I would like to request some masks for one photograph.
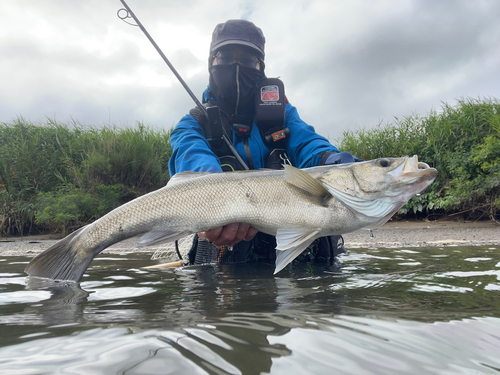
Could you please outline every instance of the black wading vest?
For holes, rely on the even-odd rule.
[[[286,99],[283,82],[276,78],[267,78],[259,81],[255,93],[255,114],[253,119],[235,115],[229,116],[221,111],[211,102],[205,104],[208,114],[208,118],[197,106],[188,113],[193,116],[204,130],[212,151],[219,159],[223,171],[246,170],[231,149],[224,137],[231,142],[233,138],[232,133],[243,142],[249,170],[254,168],[248,140],[254,121],[258,128],[263,141],[270,150],[265,163],[265,168],[274,169],[282,169],[284,164],[291,164],[285,150],[290,131],[284,127]]]

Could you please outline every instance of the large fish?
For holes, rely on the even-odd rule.
[[[433,182],[438,172],[415,157],[385,158],[356,163],[300,169],[286,165],[284,170],[264,170],[210,174],[206,173],[183,172],[175,175],[165,187],[140,197],[121,206],[94,222],[72,233],[33,259],[26,268],[25,272],[32,276],[61,280],[79,281],[94,257],[103,250],[113,244],[133,236],[142,235],[138,242],[140,247],[176,240],[193,233],[200,232],[235,222],[246,222],[263,232],[277,237],[277,254],[275,274],[281,270],[319,237],[351,232],[362,228],[373,229],[382,225],[414,195],[420,192]]]

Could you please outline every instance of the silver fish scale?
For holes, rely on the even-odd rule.
[[[185,234],[203,231],[235,222],[245,222],[266,233],[275,235],[278,229],[286,230],[291,229],[310,230],[321,229],[321,233],[336,234],[345,233],[365,225],[369,219],[348,208],[331,196],[323,205],[309,193],[299,189],[284,181],[284,171],[257,171],[208,174],[195,178],[189,178],[138,198],[116,209],[89,226],[76,238],[75,251],[103,248],[128,237],[153,232],[165,235]],[[310,175],[342,190],[352,193],[357,189],[356,195],[363,194],[358,188],[354,170],[357,166],[347,168],[318,169],[320,172],[311,171]],[[378,183],[372,186],[372,190],[380,190],[384,184]],[[365,169],[381,167],[359,165]]]
[[[354,214],[333,198],[329,199],[329,208],[318,205],[309,194],[298,189],[285,182],[283,172],[269,171],[250,172],[236,172],[225,174],[213,174],[187,180],[172,186],[168,186],[138,198],[116,209],[90,225],[75,240],[74,251],[95,251],[127,238],[153,231],[168,233],[194,233],[222,226],[234,222],[247,222],[260,231],[275,235],[278,229],[318,229],[323,228],[326,232],[334,230],[340,233],[335,227],[357,220]],[[332,206],[336,206],[336,212],[346,220],[339,224],[332,216]]]
[[[277,229],[284,226],[293,227],[310,226],[311,224],[303,212],[308,212],[312,217],[316,209],[325,210],[298,196],[299,193],[283,180],[283,173],[264,171],[250,173],[216,174],[186,181],[183,185],[176,185],[167,193],[178,198],[175,204],[176,216],[170,212],[164,217],[169,219],[168,225],[180,228],[189,228],[193,231],[201,231],[235,222],[247,222],[268,233],[275,234]]]

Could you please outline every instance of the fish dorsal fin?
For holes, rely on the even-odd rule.
[[[290,230],[278,229],[276,237],[277,242],[276,253],[276,266],[274,274],[278,273],[280,271],[288,264],[299,255],[316,239],[320,229],[302,229]]]
[[[329,191],[317,180],[305,172],[298,169],[294,167],[289,165],[285,165],[284,168],[285,169],[284,180],[288,183],[320,199],[325,199],[331,197]]]
[[[186,232],[170,231],[167,229],[155,229],[140,237],[137,244],[138,247],[145,247],[167,242],[172,242],[180,239],[192,233],[188,231]]]
[[[373,200],[358,197],[348,194],[326,184],[325,185],[330,194],[352,210],[369,217],[377,218],[381,218],[386,216],[398,206],[399,203],[387,198],[371,199]]]
[[[211,174],[212,173],[204,172],[198,172],[187,171],[183,172],[180,172],[171,177],[167,184],[167,186],[171,186],[184,181],[200,177]]]

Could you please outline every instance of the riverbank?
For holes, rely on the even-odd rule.
[[[369,248],[378,247],[382,248],[399,247],[426,247],[461,246],[500,245],[500,226],[492,221],[465,222],[447,221],[391,221],[373,232],[375,237],[370,237],[369,231],[361,230],[343,235],[346,249],[355,248]],[[59,240],[61,235],[32,235],[34,236],[0,238],[0,255],[7,256],[34,256],[48,248]],[[103,252],[112,253],[147,252],[153,253],[171,248],[168,244],[139,249],[135,247],[136,239],[132,238],[114,245]]]
[[[394,247],[427,247],[462,246],[500,245],[500,225],[492,221],[461,222],[455,221],[392,221],[373,231],[374,237],[370,238],[369,231],[361,230],[351,233],[345,234],[344,239],[346,243],[346,248]]]

